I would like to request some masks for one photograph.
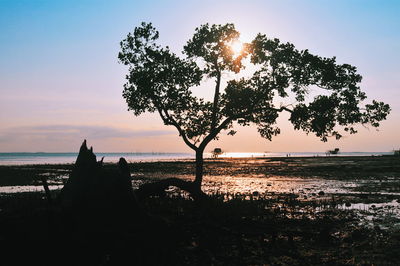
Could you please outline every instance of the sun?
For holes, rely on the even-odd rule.
[[[232,50],[234,58],[235,57],[237,57],[242,53],[243,49],[243,43],[237,40],[233,41],[230,45],[230,49]]]

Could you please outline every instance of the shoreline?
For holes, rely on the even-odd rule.
[[[221,155],[216,159],[247,159],[298,158],[314,158],[337,157],[369,157],[394,156],[394,154],[390,152],[345,152],[333,155],[326,154],[325,152],[308,152],[286,153],[281,152],[261,155],[263,153],[245,153],[234,152]],[[70,153],[66,156],[62,155],[68,153],[59,153],[55,156],[51,156],[56,153],[40,153],[40,156],[36,156],[38,153],[33,153],[29,156],[24,156],[24,154],[30,154],[28,153],[20,153],[22,156],[8,156],[9,153],[0,153],[0,166],[37,165],[53,165],[74,164],[78,153]],[[126,159],[128,163],[151,162],[169,162],[190,161],[195,159],[195,155],[187,153],[139,153],[140,154],[147,154],[141,157],[136,156],[138,153],[96,153],[98,159],[105,157],[105,163],[116,163],[122,157]],[[204,160],[213,160],[211,153],[204,153]],[[158,156],[153,156],[155,154]]]
[[[364,180],[364,176],[373,176],[368,178],[386,178],[387,174],[400,179],[400,157],[396,156],[337,156],[311,157],[253,157],[231,158],[204,158],[204,173],[205,177],[234,177],[255,178],[276,176],[289,177],[331,179],[338,180],[360,178]],[[41,185],[41,179],[44,175],[48,180],[50,185],[59,185],[66,181],[75,163],[47,163],[45,164],[22,164],[0,165],[0,187],[9,186]],[[195,159],[176,159],[172,160],[161,160],[128,162],[133,179],[147,180],[156,180],[169,177],[179,177],[189,180],[194,176],[195,168]],[[105,162],[104,165],[111,168],[116,164],[113,162]]]

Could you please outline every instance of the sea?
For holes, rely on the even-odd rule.
[[[27,152],[18,152],[16,153],[0,153],[0,165],[22,165],[45,164],[65,164],[74,163],[77,157],[78,153],[66,153],[56,152],[52,153],[42,152],[33,153]],[[189,160],[194,159],[194,153],[182,153],[142,152],[122,153],[114,152],[112,153],[96,153],[97,159],[99,160],[104,156],[104,162],[116,162],[123,156],[128,162],[141,162],[162,161],[166,161]],[[226,152],[218,157],[225,158],[230,158],[279,157],[312,157],[329,156],[324,152],[246,152]],[[394,152],[341,152],[337,155],[329,155],[332,156],[375,156],[390,155]],[[212,158],[212,153],[205,153],[204,158]]]

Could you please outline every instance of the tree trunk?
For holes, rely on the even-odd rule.
[[[201,186],[203,177],[203,170],[204,164],[203,155],[204,149],[199,149],[197,150],[196,151],[196,165],[195,174],[196,172],[194,183],[195,187],[199,190],[201,190]]]

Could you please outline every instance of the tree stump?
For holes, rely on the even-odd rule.
[[[120,158],[117,169],[106,169],[103,165],[103,161],[97,161],[96,156],[93,152],[93,148],[88,149],[85,140],[81,146],[78,157],[68,180],[64,187],[63,187],[59,196],[59,201],[63,209],[65,210],[74,218],[85,221],[89,224],[93,222],[98,225],[109,226],[116,222],[126,221],[127,222],[133,218],[135,219],[143,214],[137,202],[132,188],[130,172],[127,162],[124,158]]]

